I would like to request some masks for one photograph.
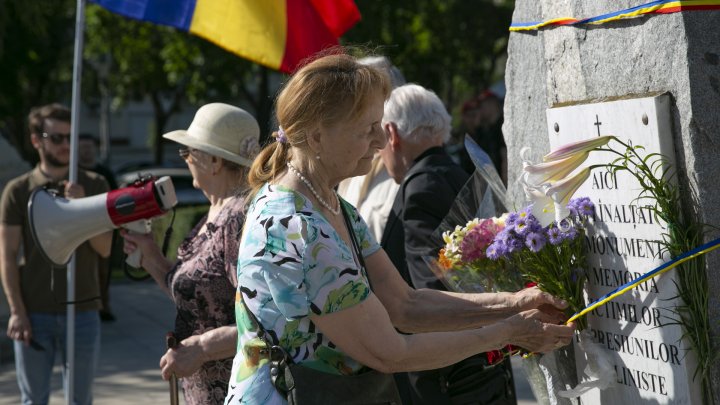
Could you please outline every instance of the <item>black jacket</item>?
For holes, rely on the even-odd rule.
[[[435,147],[427,150],[417,158],[405,177],[397,194],[381,240],[381,245],[406,282],[412,287],[446,290],[424,261],[423,256],[435,257],[444,244],[440,232],[435,232],[449,211],[456,197],[470,176],[452,160],[443,148]],[[446,368],[417,372],[394,374],[404,405],[457,404],[515,404],[512,374],[508,360],[497,366],[487,368],[485,354],[479,354]]]
[[[397,194],[381,240],[382,246],[406,282],[414,288],[422,288],[445,289],[425,263],[422,256],[436,257],[444,241],[432,235],[449,210],[456,196],[469,176],[462,168],[453,162],[448,154],[439,146],[427,150],[417,158],[405,177]]]

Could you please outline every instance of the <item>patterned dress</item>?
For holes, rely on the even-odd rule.
[[[367,278],[356,263],[350,246],[345,243],[321,213],[314,209],[310,201],[302,195],[281,186],[265,185],[258,193],[248,211],[246,231],[241,242],[238,266],[238,289],[235,306],[238,331],[238,350],[233,363],[233,370],[226,404],[285,404],[286,400],[276,390],[270,380],[268,360],[259,354],[264,344],[257,336],[257,329],[246,312],[242,300],[259,320],[272,338],[274,344],[279,344],[292,356],[295,363],[329,373],[352,374],[361,370],[363,366],[342,352],[318,330],[308,316],[312,314],[321,315],[343,310],[362,302],[371,294]],[[350,214],[353,230],[366,258],[380,248],[365,223],[352,206],[343,200],[343,208]]]
[[[178,262],[166,278],[177,308],[175,331],[177,338],[181,340],[193,335],[198,335],[216,328],[235,324],[234,299],[237,286],[236,271],[238,246],[244,220],[243,206],[245,201],[239,197],[234,197],[227,202],[213,222],[205,224],[207,220],[207,215],[196,225],[178,249]],[[186,404],[222,404],[225,398],[232,365],[232,358],[206,362],[195,374],[182,379],[185,400]],[[204,223],[207,231],[198,234]]]

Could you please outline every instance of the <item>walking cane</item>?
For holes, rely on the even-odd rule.
[[[173,371],[169,380],[170,398],[170,405],[179,405],[178,390],[178,381],[177,377]],[[169,349],[177,347],[177,341],[173,332],[168,332],[166,335],[166,347]]]

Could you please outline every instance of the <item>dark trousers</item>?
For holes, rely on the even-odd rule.
[[[442,369],[395,374],[395,379],[404,405],[424,405],[439,404],[462,405],[513,405],[517,403],[511,364],[509,358],[495,365],[488,365],[485,354],[480,354],[464,360],[454,365]]]
[[[102,306],[101,311],[111,312],[109,296],[109,287],[111,275],[111,260],[108,258],[100,258],[98,264],[100,291]]]

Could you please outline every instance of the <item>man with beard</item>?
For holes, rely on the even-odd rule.
[[[7,334],[13,341],[18,382],[23,403],[47,403],[50,395],[50,382],[56,353],[60,354],[65,365],[67,295],[65,267],[53,268],[36,246],[30,231],[27,210],[28,200],[33,190],[39,187],[57,190],[58,195],[69,199],[80,198],[105,192],[109,189],[107,182],[97,174],[79,170],[77,183],[68,182],[70,147],[70,110],[59,104],[51,104],[32,109],[29,115],[29,127],[32,145],[39,153],[39,163],[34,169],[10,181],[4,189],[0,203],[0,273],[10,309]],[[92,404],[92,383],[98,360],[100,344],[100,322],[98,312],[101,306],[98,276],[98,262],[100,257],[109,257],[113,233],[107,232],[89,239],[76,249],[76,289],[74,395],[73,402],[77,404]]]

